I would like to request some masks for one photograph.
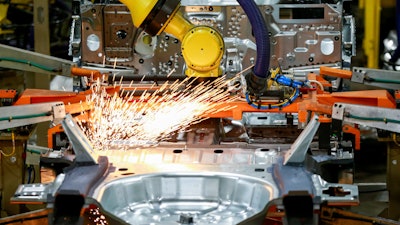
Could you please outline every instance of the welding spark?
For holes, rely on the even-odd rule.
[[[91,109],[88,113],[88,119],[80,122],[81,127],[93,145],[95,149],[102,150],[118,147],[142,146],[151,145],[168,139],[172,133],[185,130],[191,125],[200,122],[205,119],[204,115],[208,115],[218,112],[218,106],[224,103],[234,101],[235,97],[230,96],[230,92],[227,86],[228,83],[223,76],[212,81],[201,82],[195,85],[193,80],[187,78],[182,81],[166,82],[153,92],[145,91],[139,96],[135,97],[135,91],[118,93],[111,95],[106,92],[105,88],[99,84],[92,87],[92,94],[87,97],[87,104],[91,105]]]

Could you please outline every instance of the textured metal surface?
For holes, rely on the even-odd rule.
[[[180,224],[180,217],[185,216],[190,216],[195,224],[235,224],[248,218],[261,211],[270,200],[276,196],[276,191],[270,183],[250,177],[242,176],[235,174],[209,173],[205,172],[203,173],[164,173],[129,177],[120,179],[104,184],[98,197],[100,203],[104,209],[131,224]]]
[[[11,199],[11,201],[21,202],[25,201],[36,202],[42,202],[42,203],[46,202],[49,186],[45,184],[26,184],[24,185],[20,185],[17,190],[16,190],[14,195]]]
[[[100,152],[112,162],[109,172],[94,189],[90,197],[96,199],[105,210],[131,224],[178,224],[179,216],[191,216],[196,224],[235,224],[261,211],[268,202],[291,191],[307,191],[315,197],[337,204],[354,204],[358,202],[358,190],[356,186],[350,185],[342,185],[327,183],[319,175],[314,175],[303,167],[297,166],[286,166],[282,164],[284,155],[289,147],[288,145],[264,145],[260,147],[243,144],[239,146],[226,146],[222,145],[205,147],[198,147],[181,145],[169,146],[161,146],[144,149],[111,150]],[[341,187],[347,193],[342,196],[331,196],[328,191],[332,188]]]
[[[315,191],[315,196],[320,196],[322,201],[326,201],[330,203],[331,204],[343,204],[343,202],[353,203],[358,204],[359,199],[358,198],[358,186],[354,185],[346,184],[335,184],[329,183],[323,180],[320,176],[314,175],[312,175],[312,179]],[[335,191],[330,192],[330,190],[335,190],[333,189],[340,190],[335,193]]]
[[[266,12],[268,24],[270,24],[271,39],[272,45],[272,65],[276,66],[281,65],[283,69],[306,66],[339,62],[341,61],[341,48],[342,44],[341,37],[342,32],[341,27],[342,19],[340,9],[336,6],[331,6],[327,4],[302,4],[301,6],[288,4],[277,4],[279,5],[265,6],[264,12]]]
[[[354,35],[354,27],[350,18],[343,19],[343,8],[342,3],[330,4],[278,4],[282,1],[257,1],[260,9],[264,16],[271,34],[271,66],[280,66],[283,70],[297,68],[302,72],[314,70],[321,65],[326,65],[340,67],[343,59],[348,63],[355,50],[352,42]],[[174,37],[164,33],[156,37],[151,37],[140,29],[135,28],[132,23],[130,13],[125,6],[118,4],[90,4],[81,6],[82,36],[82,54],[80,59],[83,63],[99,67],[116,65],[121,68],[129,68],[134,75],[166,75],[174,69],[176,74],[182,74],[186,67],[181,55],[180,42]],[[188,1],[181,1],[181,10],[184,16],[195,25],[207,25],[213,27],[220,32],[224,39],[226,49],[221,66],[228,75],[233,75],[253,64],[256,57],[255,42],[250,24],[246,15],[236,1]]]
[[[126,221],[130,224],[178,224],[180,216],[191,216],[195,224],[236,224],[262,211],[268,202],[274,198],[278,197],[279,191],[268,168],[278,160],[280,152],[272,146],[265,148],[238,146],[188,147],[184,145],[162,146],[150,148],[125,151],[113,150],[102,152],[112,163],[109,174],[93,192],[92,197],[96,199],[106,211]]]
[[[174,147],[162,146],[152,148],[136,149],[131,149],[127,148],[127,151],[117,150],[110,150],[98,153],[108,157],[110,162],[116,162],[119,164],[114,164],[120,166],[126,163],[128,168],[139,167],[135,165],[144,164],[153,164],[153,168],[160,164],[165,164],[169,163],[180,164],[194,164],[198,166],[205,165],[217,165],[221,164],[230,165],[262,165],[272,163],[274,163],[282,150],[289,148],[289,145],[265,145],[264,143],[265,148],[258,148],[246,146],[246,144],[242,144],[241,146],[233,147],[219,145],[207,147],[185,147],[185,143]],[[145,168],[144,170],[149,170],[149,168]]]
[[[298,123],[298,118],[297,114],[294,114],[292,124],[288,124],[288,115],[284,114],[276,113],[266,113],[262,112],[258,113],[257,112],[253,113],[243,113],[242,118],[243,124],[247,126],[280,126],[293,125],[297,125]]]

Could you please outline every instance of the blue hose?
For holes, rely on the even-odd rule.
[[[278,74],[273,80],[274,80],[278,83],[282,85],[288,86],[290,87],[297,88],[301,87],[305,85],[304,82],[300,81],[293,80],[289,78],[288,78],[283,75]]]
[[[392,62],[396,62],[400,57],[400,0],[397,0],[396,3],[396,22],[397,40],[397,47],[390,61]]]
[[[270,42],[269,37],[268,30],[261,12],[256,4],[253,0],[236,0],[240,5],[246,14],[251,24],[256,42],[257,50],[257,56],[255,64],[253,69],[253,73],[259,78],[268,78],[268,74],[270,58]]]

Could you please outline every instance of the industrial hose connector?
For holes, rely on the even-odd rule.
[[[267,78],[256,76],[252,71],[245,76],[247,84],[247,91],[253,95],[257,96],[261,96],[263,92],[265,92],[266,91],[268,78]]]

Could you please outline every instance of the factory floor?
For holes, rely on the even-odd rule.
[[[364,215],[375,217],[379,216],[384,218],[384,213],[388,206],[389,198],[386,186],[386,172],[387,168],[386,163],[387,160],[386,145],[378,143],[367,143],[361,150],[355,153],[354,183],[359,185],[359,189],[360,205],[351,208],[351,211]]]

